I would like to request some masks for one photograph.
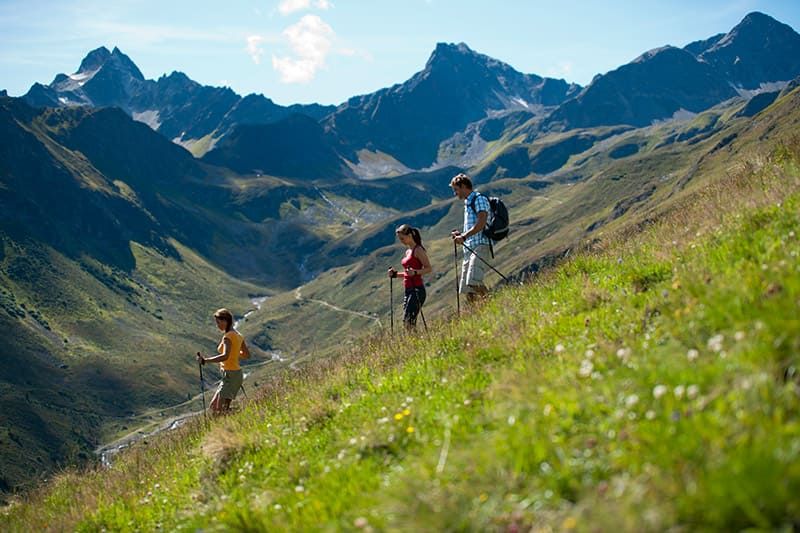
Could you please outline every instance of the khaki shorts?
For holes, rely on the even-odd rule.
[[[238,370],[222,371],[223,377],[218,389],[218,392],[221,398],[233,400],[241,387],[243,382],[243,373],[241,369]]]
[[[466,294],[476,292],[473,287],[485,287],[483,280],[484,280],[486,264],[474,254],[478,254],[484,261],[491,262],[491,255],[488,244],[481,244],[471,248],[476,252],[474,253],[467,251],[464,257],[462,265],[462,271],[459,290],[460,294]]]

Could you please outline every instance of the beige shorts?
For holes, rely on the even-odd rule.
[[[484,282],[484,278],[486,265],[474,254],[478,254],[484,261],[491,262],[491,253],[488,245],[481,244],[471,248],[476,253],[467,252],[464,256],[459,291],[462,294],[466,294],[476,292],[475,287],[485,287]]]
[[[223,377],[218,389],[218,392],[221,398],[233,400],[237,394],[243,383],[243,373],[241,369],[238,370],[222,371]]]

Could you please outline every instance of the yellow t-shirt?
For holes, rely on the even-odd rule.
[[[235,330],[230,330],[224,334],[223,338],[218,346],[218,352],[221,354],[224,350],[224,339],[226,338],[230,339],[230,347],[229,356],[227,360],[220,363],[222,370],[228,371],[240,369],[239,361],[240,353],[243,342],[243,336]]]

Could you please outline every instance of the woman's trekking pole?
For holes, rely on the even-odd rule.
[[[473,254],[486,265],[497,273],[506,283],[510,283],[510,280],[498,270],[481,257],[472,249],[464,243],[464,248]]]
[[[392,337],[394,333],[394,327],[393,296],[393,277],[390,277],[390,329]]]
[[[201,388],[201,392],[203,407],[204,423],[207,427],[208,422],[207,421],[207,417],[205,399],[205,391],[203,373],[202,366],[202,362],[198,361]],[[199,356],[199,351],[198,354]]]
[[[420,308],[420,316],[421,316],[426,333],[428,332],[428,327],[425,319],[424,314],[421,307]]]
[[[456,290],[457,306],[457,316],[460,316],[460,304],[459,285],[458,268],[457,245],[454,239],[453,241],[454,249],[454,266],[455,280],[456,284],[455,286]]]

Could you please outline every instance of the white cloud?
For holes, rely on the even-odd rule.
[[[282,33],[294,53],[294,57],[287,56],[279,57],[272,55],[273,68],[280,73],[282,83],[307,83],[315,77],[317,70],[325,65],[325,61],[332,48],[332,42],[335,37],[335,31],[317,15],[304,15],[299,22],[286,28]]]
[[[265,51],[260,46],[262,42],[264,42],[265,38],[259,35],[252,35],[247,37],[247,41],[246,52],[250,55],[252,59],[255,64],[260,64],[261,58]]]
[[[562,61],[557,66],[551,67],[547,70],[547,76],[560,78],[561,77],[569,77],[573,70],[573,63],[570,61]]]
[[[305,10],[315,8],[322,10],[327,10],[333,7],[333,4],[328,0],[303,0],[282,0],[278,7],[278,11],[285,16],[297,11]]]

